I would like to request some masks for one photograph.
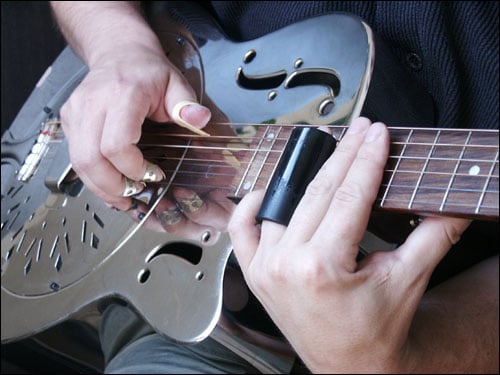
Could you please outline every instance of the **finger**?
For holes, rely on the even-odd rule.
[[[82,114],[82,123],[87,126],[68,122],[68,116],[61,116],[61,121],[65,124],[68,137],[76,137],[78,142],[73,141],[69,143],[69,150],[73,168],[81,180],[92,192],[109,205],[119,209],[125,209],[130,206],[130,198],[123,198],[126,182],[123,175],[101,154],[99,144],[94,141],[100,138],[99,124],[104,118],[103,114],[99,112],[88,113]],[[140,182],[134,183],[134,191],[138,192],[142,190],[143,186]],[[74,115],[71,119],[75,119]]]
[[[102,154],[107,158],[117,171],[129,178],[136,181],[146,180],[151,181],[159,181],[165,177],[160,167],[146,161],[137,145],[141,136],[142,125],[145,119],[147,112],[147,106],[141,105],[145,100],[142,96],[135,91],[131,91],[124,90],[120,95],[113,107],[109,108],[105,118],[100,145]],[[138,105],[130,105],[130,103],[138,103]]]
[[[228,210],[228,206],[223,203],[220,204],[212,198],[219,198],[215,192],[212,192],[206,195],[202,198],[197,194],[194,191],[182,188],[175,188],[173,191],[173,195],[177,203],[177,205],[185,216],[190,220],[201,225],[209,225],[216,228],[221,231],[225,231],[230,218],[231,211]]]
[[[287,240],[302,242],[309,240],[314,233],[329,208],[332,199],[337,188],[341,183],[356,156],[356,153],[363,141],[365,135],[371,123],[367,118],[358,118],[353,121],[345,135],[330,158],[328,159],[308,186],[291,219],[289,225],[293,230],[287,231],[284,236]]]
[[[197,132],[196,129],[200,129],[204,127],[207,124],[211,117],[211,113],[208,108],[199,104],[193,89],[177,69],[173,68],[166,93],[165,98],[165,107],[168,115],[172,121],[176,122],[185,127],[188,127],[191,131]],[[193,126],[195,129],[190,128],[189,125]],[[199,133],[200,134],[207,133],[203,132]]]
[[[237,205],[229,222],[228,228],[228,232],[230,236],[235,254],[244,272],[247,270],[256,252],[260,239],[260,230],[256,225],[255,217],[260,207],[265,192],[261,190],[248,193]]]
[[[131,204],[129,208],[123,211],[133,220],[137,223],[142,223],[143,227],[160,233],[165,231],[161,223],[155,215],[147,215],[150,210],[146,204],[140,200],[136,199],[131,199]]]
[[[175,200],[169,198],[163,197],[155,208],[156,216],[160,221],[165,229],[170,232],[175,232],[178,224],[184,224],[187,220],[187,219],[175,202]]]
[[[312,238],[314,242],[318,244],[319,248],[328,249],[323,244],[336,243],[339,250],[335,255],[336,263],[350,270],[354,270],[358,249],[358,245],[364,234],[376,195],[378,191],[387,159],[389,146],[389,135],[386,126],[381,123],[374,123],[370,127],[344,180],[335,193],[329,209]]]
[[[199,224],[189,220],[179,207],[174,199],[167,198],[162,198],[155,210],[155,217],[162,227],[164,231],[168,232],[185,239],[195,240],[203,243],[206,245],[212,245],[219,239],[221,231],[210,225]]]
[[[410,235],[401,247],[397,251],[402,262],[407,265],[406,269],[416,277],[424,276],[428,277],[452,246],[459,241],[460,237],[470,224],[470,220],[448,217],[429,217],[424,219]]]

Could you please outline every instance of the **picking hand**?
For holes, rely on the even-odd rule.
[[[61,109],[61,121],[69,143],[70,156],[74,169],[86,186],[104,201],[115,208],[126,210],[132,204],[129,196],[142,190],[144,181],[160,181],[163,177],[163,173],[158,166],[148,164],[136,144],[140,138],[142,125],[146,117],[158,122],[173,121],[173,108],[179,102],[185,100],[197,101],[194,91],[164,55],[162,51],[133,43],[122,53],[116,51],[103,56],[92,65],[86,77]],[[181,117],[199,127],[203,127],[210,119],[210,112],[207,108],[195,104],[185,106],[181,111]],[[125,187],[128,180],[129,192]]]

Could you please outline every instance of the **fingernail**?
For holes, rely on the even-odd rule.
[[[365,143],[369,143],[374,141],[379,138],[382,133],[383,124],[376,123],[371,125],[365,137]]]
[[[172,116],[174,121],[179,125],[195,133],[200,135],[209,136],[209,134],[200,129],[199,129],[207,124],[211,116],[210,110],[207,108],[195,102],[189,101],[181,101],[175,105],[172,111]]]
[[[180,117],[187,122],[192,125],[198,128],[201,128],[207,124],[211,117],[211,113],[209,109],[197,103],[193,102],[189,102],[181,108],[180,113]]]

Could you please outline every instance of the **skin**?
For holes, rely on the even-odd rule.
[[[247,283],[311,371],[328,373],[377,372],[409,372],[498,373],[498,257],[487,260],[424,294],[428,279],[437,264],[469,225],[466,220],[433,217],[425,219],[399,248],[391,252],[376,252],[356,263],[359,242],[365,230],[387,156],[389,140],[386,126],[361,117],[355,121],[333,155],[325,164],[311,184],[287,227],[266,221],[257,226],[254,220],[264,192],[251,192],[240,202],[232,215],[230,206],[213,204],[221,201],[218,197],[205,196],[202,211],[186,215],[175,228],[164,228],[154,217],[146,224],[197,239],[209,223],[224,231],[231,215],[228,229]],[[122,197],[125,175],[137,182],[138,190],[146,168],[145,160],[136,145],[140,137],[143,120],[147,118],[160,122],[173,121],[172,110],[176,103],[185,100],[197,101],[194,91],[164,55],[157,38],[141,16],[136,4],[128,2],[51,2],[54,14],[65,37],[89,68],[88,75],[61,109],[61,121],[68,140],[73,167],[86,186],[109,205],[125,211],[131,206],[131,197]],[[210,110],[193,104],[180,111],[182,118],[197,127],[203,128],[210,119]],[[176,205],[174,201],[165,200],[158,205],[166,209]],[[191,192],[177,192],[173,199],[189,197]],[[130,213],[137,216],[141,207]],[[220,218],[207,221],[207,216]]]
[[[194,90],[166,57],[157,37],[147,24],[138,10],[138,5],[131,2],[51,2],[52,9],[62,32],[68,42],[89,68],[89,73],[60,110],[63,129],[68,140],[70,156],[73,168],[88,188],[110,206],[123,210],[129,209],[132,198],[121,196],[124,189],[124,175],[136,182],[137,189],[141,191],[144,187],[140,182],[146,170],[146,161],[136,145],[140,138],[142,125],[145,118],[160,122],[173,122],[172,110],[177,103],[185,100],[197,102]],[[211,119],[209,109],[199,105],[188,105],[181,110],[181,118],[200,129]]]
[[[314,372],[325,373],[489,372],[498,373],[498,257],[489,260],[423,295],[433,269],[470,224],[464,219],[430,217],[425,219],[399,248],[390,252],[374,252],[358,263],[356,257],[381,179],[388,152],[389,138],[385,124],[371,122],[364,117],[355,120],[335,151],[308,187],[288,226],[266,221],[259,227],[254,221],[264,192],[255,192],[245,196],[236,209],[229,224],[229,230],[237,257],[248,285],[309,368]]]

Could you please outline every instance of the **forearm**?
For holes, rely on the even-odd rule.
[[[104,55],[117,48],[123,48],[132,43],[137,43],[156,48],[160,46],[156,36],[144,19],[140,11],[139,2],[115,1],[50,1],[51,7],[61,31],[67,41],[79,56],[84,60],[87,65],[91,66]]]
[[[425,295],[414,319],[410,335],[410,354],[411,361],[406,363],[405,371],[417,373],[498,373],[499,327],[498,323],[499,303],[498,257],[494,257],[480,263],[472,268],[434,288]]]

